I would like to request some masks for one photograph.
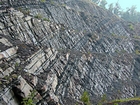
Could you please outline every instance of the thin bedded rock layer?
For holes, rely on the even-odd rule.
[[[139,54],[140,56],[139,47],[139,40],[138,31],[135,27],[132,31],[129,26],[135,24],[131,23],[128,23],[122,20],[103,9],[88,1],[82,0],[47,0],[46,2],[42,2],[35,0],[22,0],[19,2],[16,0],[3,0],[1,5],[0,12],[0,45],[3,47],[0,47],[0,93],[1,103],[9,105],[17,105],[26,97],[35,90],[35,105],[74,105],[77,103],[80,105],[84,104],[80,100],[81,95],[85,91],[89,92],[91,103],[95,104],[98,103],[102,96],[106,95],[107,99],[111,100],[111,99],[132,97],[140,95],[139,88]]]

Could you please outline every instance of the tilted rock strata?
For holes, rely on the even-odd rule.
[[[14,8],[3,9],[1,10],[0,23],[0,44],[2,45],[0,55],[0,65],[1,96],[2,100],[1,102],[14,105],[18,104],[14,99],[20,97],[19,101],[22,101],[22,98],[27,97],[34,88],[37,92],[36,97],[38,97],[36,103],[38,105],[44,104],[53,105],[58,105],[59,103],[63,105],[73,105],[76,103],[82,104],[82,102],[78,101],[84,91],[88,91],[92,103],[98,102],[103,94],[106,94],[108,99],[123,98],[132,97],[139,94],[138,68],[139,60],[135,60],[135,44],[132,37],[134,33],[130,31],[128,24],[114,16],[110,13],[94,5],[81,0],[74,1],[68,0],[47,1],[44,3],[33,0],[22,0],[19,2],[15,0],[11,1],[9,0],[9,5]],[[7,96],[6,94],[14,94],[15,97],[11,100],[11,95]],[[26,12],[30,9],[30,13]]]

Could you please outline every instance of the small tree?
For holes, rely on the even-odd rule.
[[[100,7],[104,8],[105,9],[106,9],[107,1],[106,0],[102,0],[100,3]]]
[[[118,15],[118,17],[121,13],[121,8],[119,3],[117,2],[115,5],[114,10],[114,14]]]
[[[95,3],[98,4],[100,0],[91,0]]]
[[[110,5],[109,3],[109,7],[108,10],[113,13],[113,8],[114,10],[113,5],[113,3],[111,3]]]

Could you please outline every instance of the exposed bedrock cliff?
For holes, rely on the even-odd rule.
[[[99,7],[87,0],[46,0],[45,2],[37,0],[3,0],[0,6],[0,76],[0,105],[17,105],[21,102],[23,98],[28,97],[32,90],[36,90],[36,99],[35,103],[38,105],[75,105],[76,103],[83,104],[79,101],[83,92],[86,91],[89,93],[91,102],[96,105],[103,95],[105,94],[108,100],[138,96],[140,95],[140,72],[139,74],[140,66],[140,45],[138,32],[139,32],[133,23],[128,23]]]

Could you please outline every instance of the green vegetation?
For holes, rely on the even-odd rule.
[[[55,4],[53,0],[50,1],[50,2],[53,6]]]
[[[5,84],[5,85],[10,83],[11,77],[7,75],[2,79],[6,80],[2,83],[4,84]]]
[[[40,0],[40,2],[44,3],[45,2],[47,1],[45,0]]]
[[[10,77],[7,75],[3,78],[6,80],[9,80]]]
[[[65,29],[65,27],[62,26],[61,29],[63,32]]]
[[[129,9],[128,7],[125,11],[123,10],[118,2],[117,1],[114,6],[114,3],[108,4],[107,1],[108,0],[88,0],[86,1],[91,1],[103,8],[106,9],[107,9],[109,9],[107,10],[111,12],[117,16],[127,21],[132,22],[140,22],[140,18],[139,20],[140,16],[140,12],[136,10],[138,8],[134,5],[132,5]],[[108,8],[107,8],[107,4],[108,6]]]
[[[132,98],[122,99],[118,99],[111,102],[113,103],[119,103],[131,101],[140,101],[140,98],[138,97],[134,97],[136,98]]]
[[[34,17],[38,19],[42,19],[41,20],[50,22],[50,20],[49,19],[44,17],[40,14],[36,14]]]
[[[12,78],[15,79],[18,77],[17,74],[12,74]]]
[[[138,39],[140,39],[140,36],[136,35],[134,35],[133,38]]]
[[[81,101],[86,105],[91,105],[89,95],[87,91],[84,91],[84,92],[81,97]]]
[[[28,8],[26,9],[19,8],[17,9],[25,15],[29,15],[30,14],[30,10]]]
[[[129,28],[130,30],[134,30],[134,26],[131,24],[129,24]]]
[[[75,105],[79,105],[77,102]]]
[[[22,70],[22,68],[18,62],[16,62],[14,66],[15,66],[15,70]]]
[[[124,103],[122,102],[126,103],[124,102],[135,101],[140,101],[140,98],[138,97],[136,97],[134,98],[121,99],[117,99],[110,102],[104,102],[97,105],[102,105],[104,103],[112,105],[119,105],[119,103]]]
[[[123,99],[117,99],[110,101],[107,100],[107,96],[104,94],[101,98],[101,99],[98,104],[99,105],[104,105],[102,104],[109,105],[119,105],[119,103],[126,103],[131,101],[136,102],[134,101],[139,101],[140,103],[140,97],[129,98]],[[117,91],[120,93],[120,90]]]
[[[15,79],[19,78],[18,77],[18,75],[16,74],[9,74],[11,75],[7,75],[2,78],[2,80],[3,80],[5,81],[0,81],[0,85],[7,85]]]
[[[36,14],[34,17],[38,19],[42,19],[42,15],[40,14]]]
[[[101,98],[101,99],[98,104],[98,105],[102,105],[103,103],[107,102],[106,94],[104,94]]]
[[[15,64],[15,68],[17,68],[19,65],[20,64],[16,62]]]
[[[24,105],[35,105],[34,102],[35,92],[37,91],[33,90],[29,96],[24,98],[22,102],[20,102]]]
[[[2,85],[2,82],[0,80],[0,85]]]
[[[66,7],[66,4],[61,4],[62,7]]]
[[[49,22],[51,21],[47,18],[43,18],[43,21],[47,21]]]
[[[140,55],[140,50],[136,50],[135,53],[138,55]]]
[[[0,1],[0,5],[2,5],[6,3],[4,2],[6,1],[2,0]]]
[[[113,37],[117,37],[117,35],[113,33],[112,34]]]

